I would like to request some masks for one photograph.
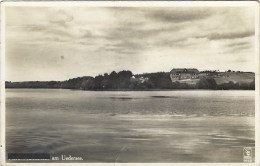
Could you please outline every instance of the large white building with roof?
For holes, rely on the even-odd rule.
[[[199,79],[199,71],[197,69],[193,68],[175,68],[170,71],[170,77],[172,81],[172,82],[176,82],[179,81],[179,82]]]

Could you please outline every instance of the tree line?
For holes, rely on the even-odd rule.
[[[218,85],[215,80],[211,77],[203,77],[195,84],[191,84],[175,82],[171,81],[169,72],[145,73],[146,74],[133,75],[132,71],[126,70],[121,71],[117,72],[114,71],[109,74],[107,73],[93,77],[88,76],[75,78],[64,81],[39,81],[17,82],[6,82],[5,84],[6,88],[48,88],[59,89],[57,88],[66,89],[71,89],[94,90],[145,90],[168,89],[202,89],[225,90],[232,89],[255,90],[255,82],[253,81],[250,83],[237,83],[231,82]]]

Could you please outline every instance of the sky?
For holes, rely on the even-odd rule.
[[[83,76],[95,76],[99,74],[109,73],[113,71],[130,70],[135,74],[158,72],[162,71],[167,72],[174,68],[196,68],[200,70],[216,70],[225,71],[229,69],[239,71],[255,71],[254,44],[254,9],[247,7],[6,7],[6,73],[6,81],[38,81],[63,80]]]

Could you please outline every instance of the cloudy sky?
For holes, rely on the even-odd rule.
[[[197,68],[201,70],[219,70],[224,71],[229,69],[247,71],[254,71],[254,9],[243,7],[181,7],[177,8],[171,7],[138,7],[49,7],[6,7],[6,80],[11,81],[62,80],[82,76],[93,76],[107,72],[124,70],[130,70],[135,74],[147,72],[169,71],[173,68]]]

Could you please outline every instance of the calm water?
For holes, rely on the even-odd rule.
[[[104,92],[84,91],[37,89],[6,89],[6,129],[7,153],[49,153],[53,156],[65,155],[82,156],[85,162],[200,162],[243,162],[243,147],[254,147],[255,143],[254,136],[254,91],[168,91],[122,92],[108,91]]]

